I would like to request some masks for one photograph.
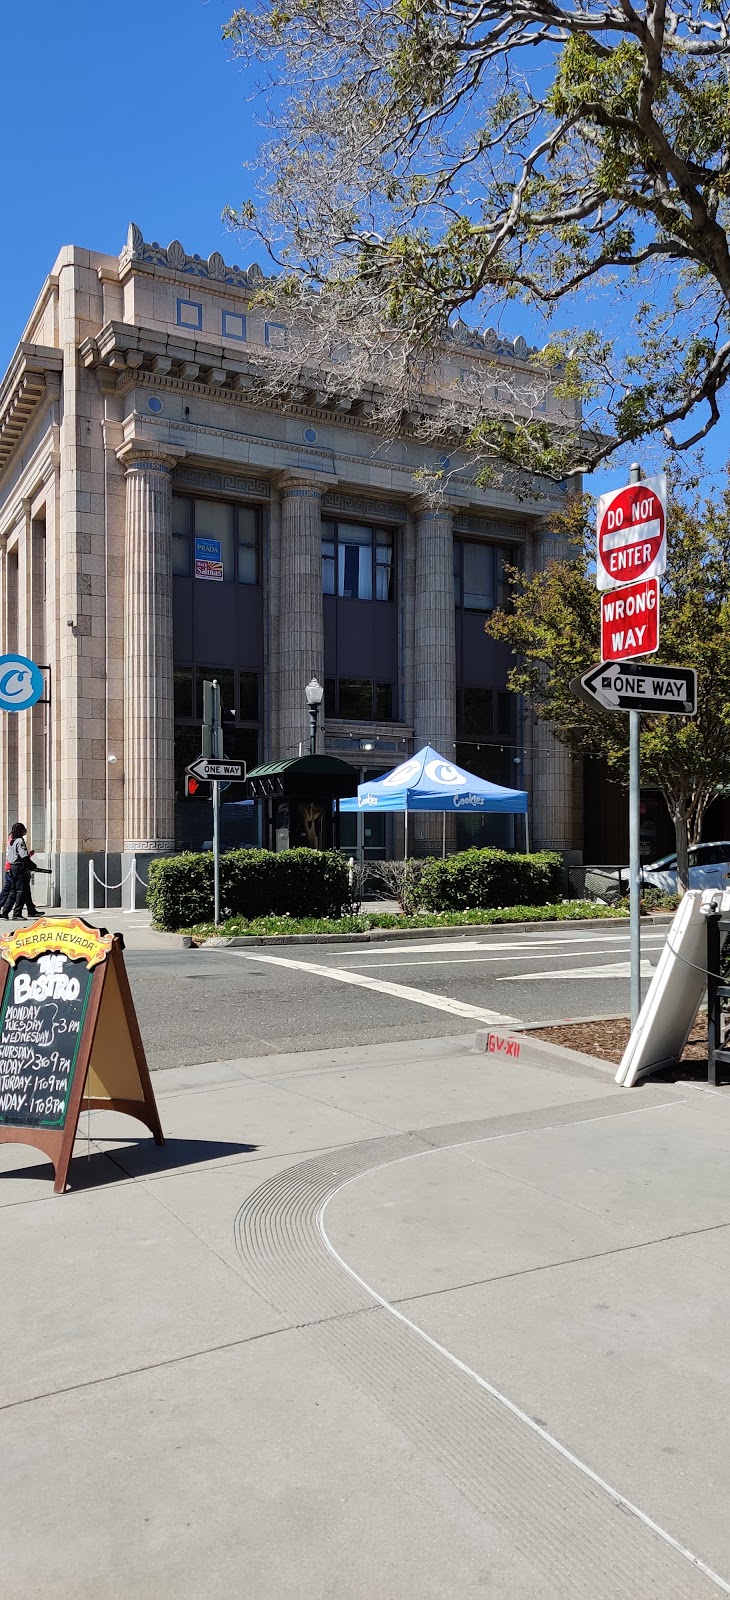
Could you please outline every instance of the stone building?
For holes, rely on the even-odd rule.
[[[46,669],[47,695],[31,712],[0,718],[0,814],[27,819],[35,849],[53,865],[50,895],[65,904],[86,904],[89,861],[108,882],[118,882],[130,859],[204,844],[210,833],[209,804],[184,797],[184,767],[200,749],[201,681],[217,675],[226,711],[226,753],[254,763],[297,753],[310,732],[303,688],[314,673],[326,686],[320,745],[373,777],[427,742],[485,777],[530,790],[532,843],[573,853],[581,848],[581,774],[545,725],[533,725],[506,687],[509,653],[484,633],[485,619],[500,599],[504,561],[540,566],[554,551],[544,519],[561,501],[553,487],[526,505],[476,485],[468,469],[452,465],[447,500],[436,509],[420,494],[414,472],[438,465],[440,452],[406,433],[388,444],[364,404],[314,390],[277,398],[256,386],[255,374],[286,345],[287,329],[255,304],[260,272],[145,242],[134,225],[119,258],[73,247],[63,249],[45,283],[0,390],[0,611],[3,651],[27,654]],[[399,820],[351,818],[345,844],[374,853],[399,849]],[[470,344],[460,359],[497,362],[513,374],[528,370],[528,350],[520,338],[514,343]],[[262,822],[256,808],[224,806],[227,841],[256,842]],[[459,841],[515,838],[501,819],[464,819]]]

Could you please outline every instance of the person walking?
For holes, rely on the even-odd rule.
[[[14,892],[8,854],[11,842],[11,837],[9,834],[5,855],[5,876],[2,891],[0,894],[0,914],[5,914],[5,907],[10,905],[14,897]]]
[[[25,841],[27,830],[24,824],[16,821],[11,829],[7,858],[10,868],[12,883],[15,893],[11,908],[0,912],[0,916],[6,919],[11,916],[13,920],[23,920],[23,903],[27,905],[29,916],[39,915],[32,898],[31,885],[32,860]]]

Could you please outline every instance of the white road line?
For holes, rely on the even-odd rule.
[[[701,1572],[723,1593],[730,1595],[730,1583],[590,1467],[504,1394],[380,1294],[346,1262],[333,1245],[326,1231],[325,1216],[330,1202],[352,1183],[378,1169],[374,1168],[343,1181],[323,1199],[316,1215],[316,1224],[325,1247],[332,1258],[350,1278],[387,1312],[488,1394],[520,1422],[538,1436],[559,1455],[652,1532],[697,1570]],[[417,1152],[401,1159],[412,1160],[440,1153],[454,1145]],[[652,1107],[636,1108],[636,1112],[648,1113],[680,1102],[668,1102]],[[491,1142],[489,1138],[475,1141],[459,1141],[460,1145]],[[510,1136],[519,1137],[525,1133],[553,1131],[528,1129]],[[558,1124],[555,1131],[575,1124]]]
[[[567,969],[555,969],[548,971],[512,974],[498,978],[494,981],[501,983],[513,981],[517,982],[542,981],[558,979],[615,978],[630,978],[630,962],[617,962],[602,966]],[[650,963],[641,961],[641,976],[652,977],[655,969]]]
[[[539,960],[543,953],[513,951],[509,956],[473,955],[463,957],[459,956],[429,958],[400,961],[394,953],[388,961],[374,961],[364,958],[359,959],[353,964],[367,969],[385,967],[404,967],[465,964],[502,964],[506,962]],[[555,958],[569,960],[575,958],[575,952],[566,952],[562,958],[557,952]],[[596,971],[601,975],[601,967],[584,970]],[[575,971],[566,975],[575,975]],[[606,951],[600,953],[605,957]]]
[[[508,941],[452,941],[448,942],[430,941],[411,945],[394,943],[392,949],[393,959],[399,954],[426,954],[452,952],[523,951],[553,949],[558,945],[585,945],[587,950],[602,945],[623,945],[629,949],[629,934],[618,935],[592,938],[588,937],[541,939],[529,940],[524,938]],[[338,951],[338,959],[356,960],[365,959],[376,953],[372,948],[366,952],[361,947],[354,949]],[[642,947],[655,946],[662,948],[666,937],[662,934],[653,935],[642,934]]]
[[[320,976],[335,981],[365,988],[430,1008],[491,1025],[520,1026],[518,1018],[500,1013],[416,988],[369,977],[352,971],[287,958],[236,951],[242,959],[278,966]]]

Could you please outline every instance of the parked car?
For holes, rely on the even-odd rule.
[[[694,846],[689,849],[689,885],[690,889],[725,888],[730,887],[730,841],[719,841]],[[629,892],[629,868],[609,869],[597,867],[588,869],[585,879],[585,891],[588,896],[608,901],[616,900]],[[642,868],[643,886],[653,888],[663,893],[675,894],[678,886],[676,853],[672,853]]]

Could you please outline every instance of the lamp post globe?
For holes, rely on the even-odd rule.
[[[305,691],[306,700],[308,705],[310,721],[310,755],[314,755],[316,751],[317,726],[320,708],[324,695],[324,689],[314,675],[306,686]]]

